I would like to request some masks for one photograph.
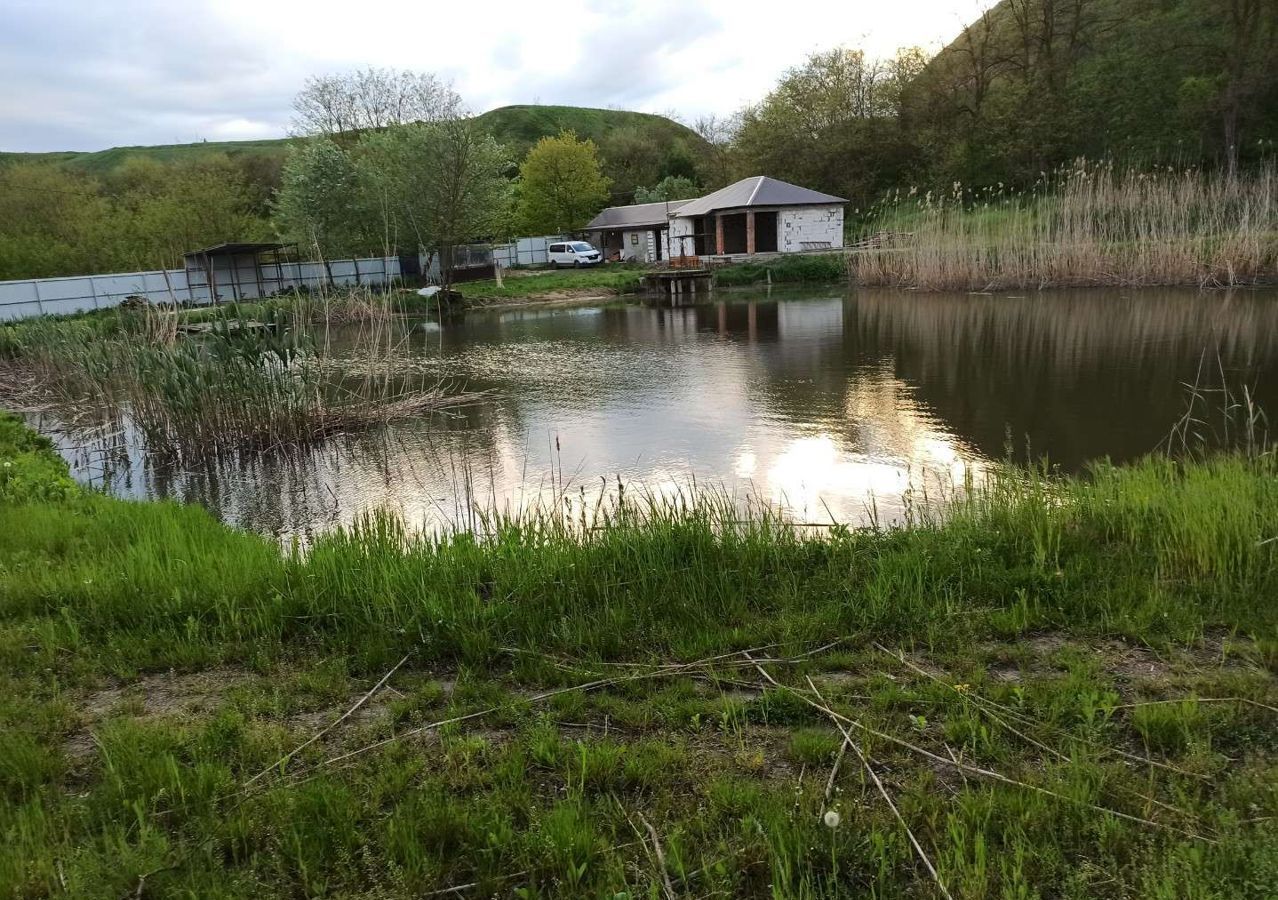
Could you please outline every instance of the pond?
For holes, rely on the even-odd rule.
[[[1185,410],[1189,385],[1248,387],[1261,408],[1278,409],[1278,291],[1094,291],[945,295],[835,288],[801,291],[722,291],[706,303],[674,309],[637,301],[563,307],[528,306],[472,311],[446,323],[406,322],[407,369],[446,380],[455,389],[490,391],[486,400],[448,414],[400,424],[380,434],[334,440],[316,449],[174,470],[148,459],[126,433],[101,446],[61,437],[77,478],[128,498],[166,497],[204,505],[228,523],[301,541],[377,509],[393,510],[426,529],[466,523],[473,504],[515,511],[535,504],[626,489],[667,493],[709,486],[783,506],[800,521],[860,523],[897,520],[907,505],[940,493],[1012,454],[1046,458],[1063,471],[1078,471],[1098,457],[1124,461],[1156,449]],[[340,330],[329,335],[339,354],[346,338]]]

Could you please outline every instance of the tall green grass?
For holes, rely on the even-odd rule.
[[[751,285],[767,281],[785,283],[831,282],[845,279],[847,275],[845,259],[839,254],[803,254],[779,257],[760,262],[744,262],[721,268],[715,271],[715,284],[727,286]]]
[[[202,510],[165,504],[130,505],[92,496],[70,506],[7,503],[0,514],[0,552],[19,560],[41,545],[66,547],[57,567],[22,567],[6,572],[0,604],[46,622],[51,635],[110,641],[144,667],[233,652],[276,653],[296,640],[362,657],[373,668],[411,648],[430,658],[486,666],[512,645],[620,660],[642,651],[690,658],[739,647],[867,632],[944,644],[1005,628],[1087,627],[1123,633],[1187,638],[1213,626],[1262,633],[1278,622],[1274,522],[1278,522],[1278,469],[1272,454],[1250,458],[1226,455],[1189,463],[1156,457],[1129,467],[1096,466],[1086,478],[1056,480],[1009,471],[908,529],[831,531],[816,537],[761,509],[743,520],[735,504],[712,495],[675,501],[623,499],[584,522],[568,523],[557,513],[484,518],[477,534],[415,535],[396,519],[380,515],[318,539],[305,554],[280,552],[261,537],[224,529]],[[34,471],[58,484],[46,459]]]

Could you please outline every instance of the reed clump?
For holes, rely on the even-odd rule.
[[[895,192],[868,214],[865,238],[878,246],[848,254],[848,274],[856,283],[941,291],[999,290],[1069,286],[1247,285],[1278,278],[1278,172],[1272,164],[1238,175],[1169,168],[1151,171],[1127,170],[1080,161],[1043,178],[1029,191],[1012,191],[1000,185],[976,190],[956,182],[948,192]]]
[[[309,327],[322,301],[296,298],[291,302],[239,309],[206,321],[192,334],[193,323],[169,310],[151,308],[124,312],[112,319],[51,321],[38,319],[6,327],[0,341],[0,366],[5,372],[6,399],[12,406],[52,408],[70,420],[109,419],[129,423],[141,434],[146,450],[160,456],[187,458],[301,446],[342,432],[355,432],[475,399],[474,395],[448,391],[441,383],[403,377],[400,370],[402,339],[391,304],[354,301],[343,307],[359,325],[352,345],[337,359],[330,349],[327,329]]]

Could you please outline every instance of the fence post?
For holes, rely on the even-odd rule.
[[[91,275],[88,278],[90,285],[92,300],[94,309],[97,310],[100,308],[96,288],[95,276]]]
[[[39,315],[44,315],[44,309],[40,293],[38,280],[33,280],[32,283]]]

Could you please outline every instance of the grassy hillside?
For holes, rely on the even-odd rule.
[[[639,129],[652,136],[660,144],[683,142],[690,148],[698,148],[705,142],[698,134],[686,126],[660,115],[617,110],[566,106],[519,105],[498,108],[482,114],[478,120],[496,139],[511,148],[516,158],[521,158],[540,137],[557,134],[564,129],[574,130],[580,138],[589,138],[602,146],[608,133],[624,129]]]
[[[41,153],[18,153],[0,152],[0,165],[15,162],[49,162],[62,163],[73,170],[94,175],[110,174],[130,159],[139,158],[164,162],[191,161],[202,157],[223,154],[233,159],[251,157],[282,158],[294,139],[278,139],[247,141],[203,142],[184,144],[116,147],[94,152],[60,151]]]
[[[570,128],[582,137],[601,143],[608,132],[625,129],[641,130],[659,145],[682,143],[690,150],[698,147],[703,141],[694,131],[663,116],[636,112],[563,106],[510,106],[492,110],[477,117],[477,121],[498,140],[510,147],[513,159],[520,159],[538,139]],[[295,138],[120,147],[92,152],[60,151],[44,153],[0,153],[0,165],[13,162],[60,162],[75,170],[96,175],[110,174],[131,158],[145,158],[164,162],[185,161],[213,154],[225,154],[233,159],[251,157],[282,158]]]

